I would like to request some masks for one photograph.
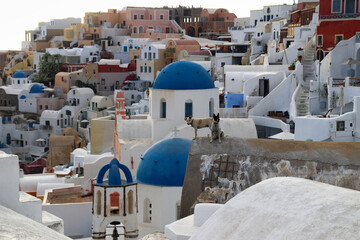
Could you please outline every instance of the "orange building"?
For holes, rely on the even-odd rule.
[[[199,43],[195,40],[169,40],[166,45],[166,51],[165,49],[166,59],[165,57],[166,64],[169,64],[176,61],[177,59],[177,57],[181,50],[196,51],[200,51],[201,47]]]
[[[235,13],[231,13],[226,9],[223,8],[215,9],[206,8],[202,10],[199,21],[195,22],[187,22],[183,23],[187,35],[191,36],[195,36],[197,37],[201,35],[201,33],[211,33],[209,32],[218,33],[228,33],[228,27],[234,26],[234,21],[236,17]]]

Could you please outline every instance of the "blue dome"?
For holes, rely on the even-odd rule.
[[[208,72],[200,65],[196,63],[185,61],[179,61],[168,65],[161,71],[155,80],[153,87],[153,89],[176,90],[187,90],[208,89],[215,88],[213,80]]]
[[[14,78],[27,78],[27,76],[22,72],[16,71],[18,72],[14,72],[16,73],[11,77]]]
[[[142,183],[151,185],[162,186],[182,186],[184,179],[186,171],[187,161],[188,155],[190,150],[191,140],[179,138],[172,138],[164,140],[157,143],[147,150],[143,155],[137,171],[137,180]]]
[[[133,181],[131,173],[129,169],[124,165],[119,163],[119,161],[115,158],[113,159],[112,159],[110,163],[102,167],[99,172],[97,178],[97,184],[111,186],[119,186],[124,185],[123,181],[122,183],[120,172],[119,169],[121,169],[124,173],[126,178],[126,182],[125,184],[129,184],[133,183]],[[108,179],[108,183],[104,183],[103,179],[105,174],[109,169]]]
[[[31,88],[29,92],[29,93],[34,94],[43,93],[44,91],[44,87],[38,84],[34,84]]]

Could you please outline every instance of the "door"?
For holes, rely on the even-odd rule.
[[[268,95],[269,91],[269,79],[259,79],[259,96],[261,96],[266,97],[264,96]]]

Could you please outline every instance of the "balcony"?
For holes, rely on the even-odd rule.
[[[52,130],[52,126],[48,125],[40,125],[40,129],[43,130]]]
[[[324,15],[320,15],[320,20],[324,20],[337,19],[341,20],[342,19],[356,18],[360,16],[360,13],[352,13],[348,14],[340,14]]]

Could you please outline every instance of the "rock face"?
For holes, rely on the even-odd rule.
[[[216,142],[210,143],[208,138],[201,138],[192,142],[188,160],[182,195],[181,210],[181,218],[191,214],[191,208],[195,202],[207,202],[224,203],[240,192],[257,183],[273,177],[296,177],[309,179],[351,189],[360,190],[360,143],[326,142],[282,141],[278,140],[250,139],[226,138],[220,144]]]

